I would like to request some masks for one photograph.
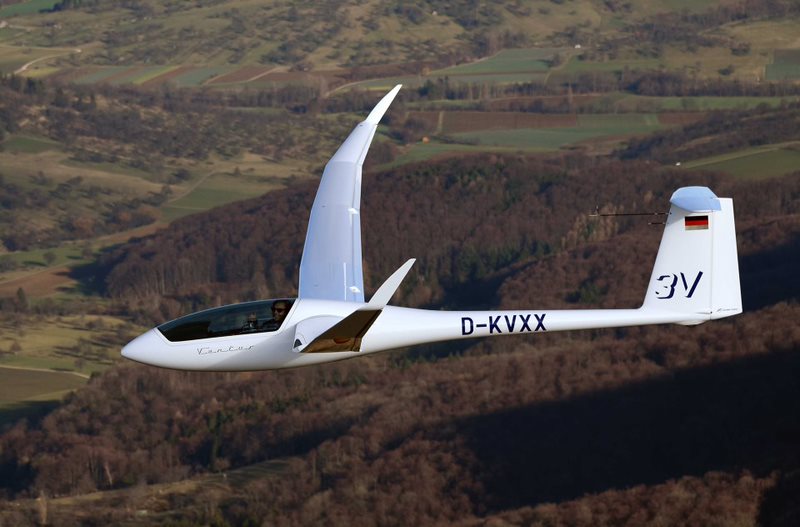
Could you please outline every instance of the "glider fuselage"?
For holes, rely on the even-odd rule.
[[[667,311],[644,311],[640,309],[552,310],[441,311],[386,306],[364,336],[359,351],[315,353],[299,353],[295,347],[295,326],[302,321],[317,318],[342,319],[368,304],[310,299],[296,299],[281,328],[275,331],[202,338],[172,342],[158,327],[146,332],[124,348],[122,354],[131,360],[172,369],[206,371],[242,371],[290,368],[343,360],[377,352],[421,344],[480,337],[542,333],[546,332],[676,322],[686,323],[686,316]],[[698,315],[697,324],[711,317]]]

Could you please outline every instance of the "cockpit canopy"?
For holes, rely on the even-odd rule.
[[[275,331],[280,328],[288,314],[295,300],[291,299],[275,299],[242,303],[214,308],[185,316],[158,326],[158,330],[170,341],[177,342],[218,337]]]

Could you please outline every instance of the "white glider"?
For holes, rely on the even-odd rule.
[[[490,336],[670,323],[692,325],[741,313],[742,308],[732,199],[717,197],[706,187],[684,187],[673,194],[664,232],[643,304],[639,309],[558,310],[537,309],[448,312],[388,306],[389,301],[415,261],[407,260],[365,303],[362,270],[360,223],[360,199],[362,164],[379,122],[400,89],[398,84],[378,104],[365,121],[359,124],[326,165],[312,209],[299,274],[299,297],[250,302],[219,307],[187,315],[150,330],[123,347],[122,356],[149,365],[185,370],[235,371],[289,368],[347,359],[376,352],[441,341]]]

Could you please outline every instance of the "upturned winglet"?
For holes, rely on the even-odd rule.
[[[357,125],[326,165],[311,212],[299,274],[299,297],[343,301],[364,302],[360,219],[360,204],[362,165],[380,121],[402,86],[398,85],[381,99],[365,120]]]
[[[386,112],[401,88],[402,84],[398,84],[379,101],[365,120],[365,122],[376,125],[378,124],[383,116]]]

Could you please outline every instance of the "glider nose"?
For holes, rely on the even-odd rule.
[[[136,338],[123,347],[121,353],[123,357],[141,363],[153,365],[158,354],[158,350],[160,342],[158,337],[155,333],[157,329],[151,329]]]

